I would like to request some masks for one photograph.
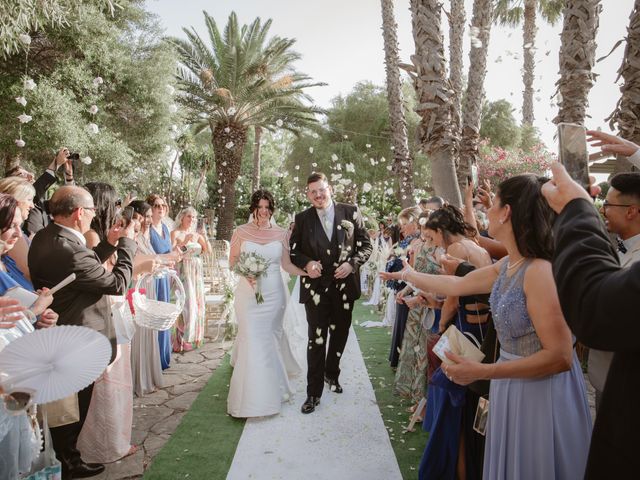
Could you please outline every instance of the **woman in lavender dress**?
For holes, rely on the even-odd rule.
[[[540,193],[541,185],[547,181],[530,173],[505,180],[499,187],[495,202],[489,211],[489,233],[507,248],[509,256],[492,265],[478,269],[463,277],[420,274],[407,267],[401,273],[383,275],[407,280],[423,290],[459,296],[490,292],[493,317],[501,347],[499,360],[494,364],[483,364],[448,353],[453,364],[443,366],[444,373],[457,384],[466,385],[478,379],[491,379],[490,400],[483,476],[488,479],[541,478],[582,479],[584,474],[592,426],[581,367],[573,350],[573,338],[561,312],[550,263],[553,251],[551,232],[553,214]]]

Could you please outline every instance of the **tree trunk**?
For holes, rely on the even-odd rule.
[[[261,143],[262,127],[255,125],[254,128],[255,138],[254,138],[253,161],[253,171],[252,186],[254,192],[260,188],[261,172]]]
[[[456,151],[458,150],[461,133],[461,111],[462,95],[464,86],[463,81],[463,46],[466,16],[464,0],[451,0],[450,4],[449,25],[449,43],[450,67],[449,80],[454,93],[452,101],[452,134],[456,142]]]
[[[415,205],[415,200],[413,196],[413,164],[409,149],[407,132],[403,101],[402,88],[399,66],[399,59],[397,33],[397,26],[394,17],[392,0],[381,0],[382,16],[382,26],[384,43],[387,90],[390,124],[394,157],[393,170],[398,179],[396,195],[403,208]]]
[[[170,167],[170,170],[168,176],[168,180],[169,184],[168,189],[166,200],[169,210],[173,210],[172,194],[173,186],[173,173],[176,163],[179,158],[180,154],[179,150],[176,150],[176,153]]]
[[[247,128],[233,124],[220,124],[211,125],[212,135],[212,142],[215,156],[216,172],[218,178],[221,182],[219,187],[221,190],[219,202],[216,209],[218,218],[217,229],[217,239],[230,240],[233,231],[236,205],[236,197],[235,184],[240,173],[243,153],[247,138]],[[229,126],[229,132],[224,131]]]
[[[471,27],[474,37],[469,55],[470,60],[466,95],[464,99],[462,137],[460,144],[460,157],[457,172],[458,183],[462,187],[467,185],[467,178],[471,175],[471,165],[477,164],[479,157],[479,135],[482,106],[484,99],[484,81],[486,73],[487,54],[490,37],[490,32],[493,16],[493,2],[489,0],[474,0]]]
[[[524,0],[523,41],[523,80],[524,88],[523,92],[522,121],[522,126],[533,126],[534,120],[533,96],[534,92],[533,86],[535,65],[535,43],[537,31],[536,20],[536,13],[538,0]]]
[[[198,202],[200,191],[205,179],[208,172],[210,162],[209,161],[205,156],[204,160],[203,167],[201,171],[199,180],[196,189],[194,199],[195,197],[195,203],[197,204]]]
[[[625,81],[621,88],[622,95],[614,111],[608,119],[612,130],[616,125],[622,137],[635,143],[640,143],[640,125],[637,120],[640,116],[640,0],[636,0],[631,14],[627,32],[625,53],[622,64],[618,72],[619,76],[616,82],[621,78]],[[626,158],[618,157],[616,164],[615,173],[634,170]]]
[[[563,27],[561,35],[561,45],[559,55],[559,69],[560,77],[556,84],[560,95],[560,106],[558,116],[553,120],[556,124],[562,122],[579,124],[584,125],[588,100],[588,95],[596,79],[596,74],[592,71],[595,64],[596,36],[599,24],[599,15],[602,8],[599,0],[567,0],[563,13]]]
[[[420,115],[419,134],[422,149],[431,162],[432,180],[435,193],[455,205],[460,206],[461,202],[460,192],[456,178],[455,171],[453,146],[454,142],[451,129],[451,106],[454,93],[446,76],[446,70],[441,22],[441,5],[439,0],[411,0],[412,27],[415,45],[415,53],[411,58],[416,73],[412,76],[417,95],[417,104],[416,111]]]

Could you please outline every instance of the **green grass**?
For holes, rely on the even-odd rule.
[[[143,477],[148,480],[199,479],[225,479],[231,464],[246,421],[229,417],[226,412],[226,399],[232,371],[228,354],[196,399],[178,427],[169,440],[154,459]],[[363,307],[359,301],[354,310],[354,326],[382,416],[404,479],[415,479],[422,453],[426,444],[427,435],[418,423],[415,431],[403,433],[403,429],[408,423],[410,415],[406,410],[412,403],[392,395],[394,373],[389,366],[388,357],[391,338],[389,328],[362,328],[358,324],[370,319],[378,320],[378,315],[371,313],[370,307]]]
[[[395,373],[390,368],[388,358],[391,339],[389,328],[364,328],[357,325],[367,320],[378,320],[379,316],[371,311],[371,307],[367,307],[358,302],[354,310],[354,327],[379,407],[393,447],[403,478],[408,480],[417,478],[418,468],[428,436],[427,432],[423,432],[421,424],[417,424],[414,432],[404,432],[404,428],[408,425],[411,414],[406,411],[411,405],[410,401],[394,396],[392,392]]]
[[[204,388],[196,399],[176,430],[157,456],[153,458],[151,466],[145,473],[144,478],[150,480],[189,479],[224,479],[231,465],[236,448],[246,421],[228,416],[226,412],[227,393],[232,370],[229,364],[228,354],[213,374]]]

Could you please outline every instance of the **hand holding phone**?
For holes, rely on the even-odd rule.
[[[588,191],[590,186],[588,160],[586,130],[584,126],[570,123],[558,123],[558,129],[559,151],[559,159],[571,177],[580,184]]]

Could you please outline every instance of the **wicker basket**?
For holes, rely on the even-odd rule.
[[[186,294],[182,283],[175,271],[166,268],[162,268],[151,273],[147,273],[139,277],[132,298],[135,311],[134,320],[140,326],[155,330],[162,331],[167,330],[173,326],[176,320],[183,310]],[[171,297],[175,299],[175,303],[166,302],[148,298],[139,292],[144,282],[150,276],[157,278],[162,278],[169,277],[171,288]]]

